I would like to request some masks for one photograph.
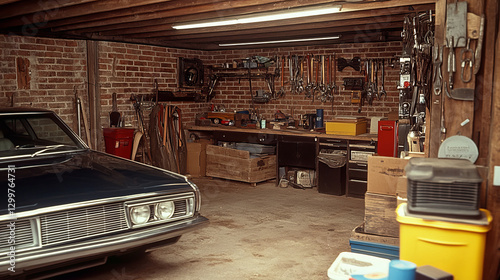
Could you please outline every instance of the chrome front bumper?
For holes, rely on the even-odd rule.
[[[16,253],[15,262],[15,274],[8,270],[10,266],[9,260],[3,257],[0,263],[0,276],[18,276],[23,273],[32,270],[57,264],[73,260],[88,258],[94,256],[112,255],[139,247],[142,247],[176,237],[180,236],[208,224],[208,219],[202,216],[198,216],[191,219],[179,221],[172,224],[168,224],[114,235],[75,243],[71,244],[38,249],[27,252]]]

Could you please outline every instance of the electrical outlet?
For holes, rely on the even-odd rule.
[[[493,185],[496,186],[500,186],[500,166],[494,166],[494,172]]]

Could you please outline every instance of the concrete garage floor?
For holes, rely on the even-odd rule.
[[[363,222],[364,208],[364,200],[317,193],[317,189],[300,189],[276,187],[274,181],[258,184],[255,188],[249,184],[217,179],[203,178],[194,178],[202,193],[202,214],[210,219],[210,224],[206,227],[183,236],[178,243],[147,254],[121,257],[112,259],[102,266],[58,277],[58,279],[91,279],[95,280],[114,279],[172,279],[177,280],[212,279],[328,279],[327,270],[340,252],[350,251],[349,238],[352,230]]]

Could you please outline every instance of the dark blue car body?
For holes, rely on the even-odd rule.
[[[201,204],[199,189],[184,176],[168,171],[89,149],[82,140],[51,111],[27,109],[0,109],[0,134],[5,141],[0,143],[0,184],[6,193],[0,201],[0,277],[16,278],[30,276],[43,277],[104,263],[109,256],[138,250],[142,251],[174,243],[185,233],[207,224],[208,220],[199,213]]]

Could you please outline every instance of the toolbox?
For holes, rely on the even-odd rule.
[[[354,136],[367,133],[367,123],[365,117],[339,117],[331,121],[326,122],[326,134],[345,135],[349,135]]]

